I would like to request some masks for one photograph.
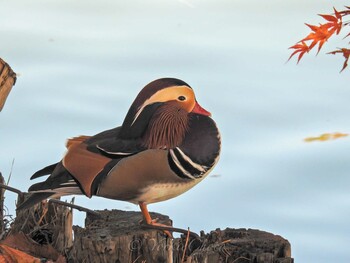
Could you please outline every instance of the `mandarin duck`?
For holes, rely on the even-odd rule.
[[[144,218],[147,224],[154,225],[158,224],[151,217],[147,209],[148,204],[166,200],[177,196],[187,191],[205,178],[217,163],[219,158],[221,145],[219,131],[209,112],[204,109],[198,104],[193,90],[188,84],[181,80],[173,78],[163,78],[154,81],[145,86],[138,95],[131,106],[124,120],[122,126],[105,131],[93,136],[81,136],[69,139],[66,145],[67,151],[62,160],[38,171],[30,179],[34,179],[46,175],[50,175],[45,181],[34,184],[27,190],[32,195],[17,209],[25,209],[45,199],[67,195],[78,194],[83,194],[90,198],[94,195],[111,199],[126,201],[139,205]]]

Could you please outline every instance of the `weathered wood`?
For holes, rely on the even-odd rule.
[[[17,211],[17,216],[11,228],[11,234],[24,233],[40,244],[48,244],[53,246],[59,253],[65,254],[70,248],[72,246],[73,240],[72,226],[73,214],[72,210],[67,207],[62,205],[44,201],[28,209]],[[20,204],[25,198],[23,200],[19,200],[18,204]],[[23,196],[29,195],[27,194]]]
[[[57,249],[60,253],[65,254],[67,250],[71,248],[73,243],[73,233],[72,229],[73,223],[73,210],[61,205],[52,205],[53,209],[52,208],[53,215],[52,222],[54,223],[53,234],[53,239],[52,246]],[[48,204],[51,206],[51,203]]]
[[[11,68],[5,61],[0,58],[0,111],[1,111],[11,90],[13,86],[16,82],[16,75]]]
[[[187,256],[187,260],[186,263],[195,263],[214,262],[219,263],[223,262],[246,263],[291,263],[294,261],[291,257],[291,247],[289,242],[285,239],[277,235],[258,230],[250,229],[236,229],[228,228],[224,230],[218,229],[207,234],[201,233],[201,237],[200,240],[194,240],[190,241],[186,252]],[[183,237],[174,241],[174,247],[178,249],[180,253],[174,259],[174,263],[182,262],[180,261],[185,241]]]
[[[118,262],[122,263],[127,262],[133,262],[137,263],[144,262],[171,262],[172,256],[172,239],[166,237],[163,232],[156,230],[146,230],[141,228],[140,221],[143,219],[141,213],[135,212],[128,212],[116,210],[108,211],[99,211],[101,217],[97,218],[90,214],[86,216],[85,229],[74,225],[74,238],[73,247],[69,256],[69,262]],[[171,224],[171,220],[167,217],[159,214],[151,213],[152,218],[158,218],[160,223]]]
[[[286,239],[266,232],[250,229],[230,229],[222,230],[218,229],[207,234],[201,233],[200,238],[191,238],[188,242],[188,248],[185,244],[186,240],[185,236],[172,240],[168,238],[161,232],[157,230],[146,230],[141,227],[139,223],[142,219],[141,213],[135,212],[128,212],[116,210],[106,211],[98,211],[103,216],[97,219],[90,215],[87,216],[85,229],[74,225],[74,240],[72,249],[69,255],[69,262],[118,262],[122,263],[127,262],[134,263],[149,262],[160,263],[164,262],[171,263],[181,263],[185,249],[185,263],[218,263],[222,262],[241,263],[292,263],[290,244]],[[163,224],[170,220],[168,217],[158,214],[152,214],[152,217],[158,217]]]

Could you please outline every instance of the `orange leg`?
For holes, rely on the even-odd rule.
[[[143,202],[139,202],[139,206],[140,208],[144,218],[147,224],[152,225],[164,227],[168,227],[170,226],[163,224],[155,222],[158,220],[156,219],[152,219],[147,208],[147,204]],[[172,238],[172,233],[171,235],[170,231],[164,230],[165,234],[168,236]]]
[[[139,202],[139,206],[143,215],[144,218],[147,224],[152,224],[152,219],[150,215],[146,204],[142,202]]]

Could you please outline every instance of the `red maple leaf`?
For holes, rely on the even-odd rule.
[[[350,15],[350,6],[345,6],[346,10],[340,11],[339,14],[343,17],[349,15]],[[345,21],[344,26],[350,25],[350,24],[349,20],[348,22],[346,22]]]
[[[333,8],[335,13],[334,14],[334,15],[323,14],[319,14],[321,17],[328,21],[327,25],[329,29],[328,29],[331,34],[331,35],[335,33],[338,35],[340,32],[342,28],[343,23],[342,22],[342,14],[339,12],[334,8]]]
[[[325,43],[328,39],[334,35],[338,35],[344,27],[350,25],[350,21],[343,22],[343,18],[346,16],[350,16],[350,6],[345,6],[345,10],[339,11],[333,8],[334,12],[333,14],[319,14],[325,21],[317,25],[306,24],[312,31],[304,38],[288,49],[293,49],[293,53],[289,57],[288,61],[298,53],[298,64],[302,57],[316,46],[318,46],[317,54],[319,53]],[[334,54],[341,53],[345,59],[343,67],[341,72],[347,67],[350,55],[350,49],[344,48],[338,48],[338,49],[327,54]],[[344,38],[346,38],[350,36],[349,32]]]
[[[318,26],[307,24],[306,24],[312,31],[309,35],[300,41],[300,42],[312,40],[312,42],[309,47],[310,50],[315,46],[318,44],[318,54],[324,43],[331,37],[334,32],[331,28],[330,30],[330,26],[327,22],[327,24],[321,24]]]
[[[308,53],[310,49],[308,45],[303,41],[301,41],[296,44],[290,47],[289,49],[294,49],[293,53],[290,56],[288,60],[289,61],[292,57],[298,53],[299,53],[298,59],[297,62],[298,64],[299,62],[305,53]]]
[[[350,49],[344,48],[338,48],[338,50],[333,51],[326,54],[332,54],[334,55],[338,53],[344,54],[343,55],[345,59],[343,66],[343,67],[340,72],[341,72],[348,66],[348,62],[350,55]]]

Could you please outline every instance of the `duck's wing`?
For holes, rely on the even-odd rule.
[[[93,195],[98,187],[98,184],[120,160],[127,157],[141,152],[145,150],[145,148],[141,146],[139,140],[127,140],[121,139],[119,135],[120,127],[118,127],[101,133],[91,137],[82,136],[73,138],[68,140],[67,145],[68,150],[62,161],[63,165],[79,184],[85,194],[90,197]]]

